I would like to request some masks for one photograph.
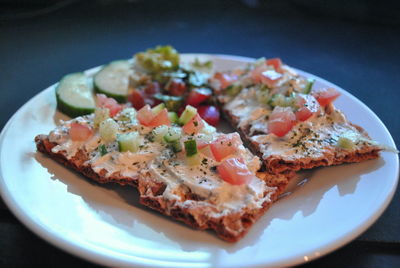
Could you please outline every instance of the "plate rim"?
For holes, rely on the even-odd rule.
[[[139,267],[153,267],[154,264],[141,262],[135,263],[113,256],[103,254],[103,252],[95,251],[65,239],[59,234],[55,234],[47,231],[45,227],[31,218],[21,207],[5,185],[5,179],[0,165],[0,194],[5,204],[21,223],[36,235],[63,251],[90,262],[102,265],[136,265]],[[369,215],[369,219],[361,224],[356,230],[350,230],[334,241],[326,244],[319,248],[319,256],[310,255],[307,260],[299,256],[292,257],[288,260],[269,263],[271,265],[293,265],[306,263],[326,255],[347,244],[371,227],[384,212],[391,202],[396,191],[399,180],[399,158],[395,157],[395,163],[396,167],[394,172],[397,176],[393,183],[390,193],[386,197],[385,201],[375,213]],[[394,140],[388,129],[379,117],[364,103],[349,92],[339,86],[328,81],[320,77],[299,69],[293,68],[301,74],[317,79],[323,83],[337,88],[348,97],[369,112],[380,125],[379,127],[386,133],[390,141],[392,147],[396,147]],[[18,113],[33,102],[41,95],[50,94],[47,92],[54,89],[58,82],[56,82],[45,89],[41,90],[14,112],[3,128],[0,134],[0,148],[2,148],[6,134]],[[220,58],[223,60],[231,60],[242,62],[249,62],[255,60],[254,58],[233,55],[223,54],[187,53],[182,53],[182,57],[192,56],[216,58]],[[100,68],[102,65],[84,70],[85,73],[90,73]]]

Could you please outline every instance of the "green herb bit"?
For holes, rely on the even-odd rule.
[[[108,153],[106,146],[104,144],[100,144],[102,145],[99,145],[98,149],[100,153],[101,156],[103,156]]]

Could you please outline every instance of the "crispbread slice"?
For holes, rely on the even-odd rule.
[[[192,192],[190,188],[183,185],[179,185],[172,190],[174,194],[179,195],[179,199],[174,198],[172,199],[165,193],[168,186],[164,181],[160,180],[148,173],[141,173],[136,176],[125,175],[120,172],[114,172],[110,174],[104,169],[99,170],[92,167],[89,160],[92,156],[93,151],[87,151],[85,146],[79,147],[72,156],[67,151],[53,149],[59,144],[49,139],[50,135],[38,135],[35,139],[38,151],[42,152],[68,167],[74,169],[87,177],[100,183],[115,183],[133,186],[139,191],[141,204],[158,211],[175,219],[181,221],[194,228],[202,230],[211,229],[221,238],[229,242],[233,242],[237,241],[244,236],[259,217],[266,211],[282,192],[287,184],[289,175],[273,175],[265,173],[259,173],[258,175],[264,183],[261,190],[262,196],[260,195],[261,205],[253,207],[245,205],[240,210],[236,209],[222,209],[209,200]]]
[[[378,158],[382,148],[374,143],[365,131],[361,127],[346,121],[343,125],[357,133],[362,141],[351,150],[343,149],[336,145],[336,141],[331,144],[327,143],[318,145],[316,149],[319,153],[317,154],[305,154],[296,156],[268,152],[270,146],[274,146],[266,142],[262,142],[262,138],[268,135],[267,133],[258,133],[251,135],[249,124],[239,126],[240,122],[239,118],[223,105],[221,105],[225,117],[230,123],[239,133],[242,139],[253,153],[259,156],[264,162],[264,166],[268,172],[278,174],[291,172],[318,167],[325,166],[337,165],[345,163],[353,163]],[[331,106],[329,109],[334,109],[337,114],[341,112]],[[289,140],[287,136],[281,139],[280,141]],[[327,129],[332,126],[326,126]],[[265,124],[265,129],[268,127]]]
[[[317,98],[321,96],[318,91],[311,90],[313,82],[299,75],[287,65],[279,65],[276,60],[271,60],[259,59],[243,69],[238,69],[226,72],[224,74],[218,73],[210,80],[216,95],[216,99],[225,117],[236,131],[240,133],[242,138],[253,153],[257,155],[263,160],[265,169],[270,172],[278,174],[323,166],[327,166],[353,162],[358,162],[379,157],[382,147],[372,140],[362,128],[348,121],[344,114],[327,101],[320,105]],[[269,119],[275,110],[283,112],[292,119],[276,118],[274,122],[277,128],[283,129],[296,120],[295,126],[280,138],[269,131]],[[307,109],[312,116],[304,118],[294,116],[300,109]],[[336,95],[336,89],[328,89],[334,92]],[[227,86],[230,78],[232,84]],[[270,79],[276,79],[272,83]]]

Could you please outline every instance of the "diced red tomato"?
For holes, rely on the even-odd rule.
[[[291,108],[289,107],[284,107],[276,106],[272,112],[269,118],[268,125],[268,129],[269,133],[272,133],[279,137],[282,137],[286,135],[293,127],[296,123],[296,117]]]
[[[221,89],[225,89],[226,88],[232,84],[236,81],[238,80],[238,76],[234,74],[223,73],[221,72],[216,72],[213,78],[220,81]]]
[[[333,88],[323,88],[321,89],[320,89],[313,91],[312,95],[316,98],[320,105],[324,107],[332,102],[337,98],[340,96],[340,92],[339,92]]]
[[[145,102],[144,94],[139,90],[137,89],[135,89],[131,91],[128,96],[128,100],[132,105],[134,108],[138,110],[145,106],[146,103]]]
[[[178,78],[175,78],[168,82],[165,89],[169,92],[170,95],[175,96],[179,96],[183,95],[187,88],[186,85],[182,79]]]
[[[118,103],[115,99],[111,98],[108,98],[106,95],[102,94],[97,94],[96,97],[96,106],[102,108],[108,108],[110,112],[110,116],[113,117],[119,112],[123,109],[124,106]]]
[[[201,103],[209,99],[212,94],[211,90],[207,88],[194,88],[189,94],[186,100],[186,104],[193,106],[197,106]]]
[[[72,141],[84,141],[90,138],[93,134],[93,130],[88,125],[84,125],[77,123],[73,123],[70,125],[69,134]]]
[[[157,82],[151,82],[147,84],[146,85],[143,90],[144,94],[150,96],[161,92],[161,88],[159,83]]]
[[[204,148],[205,147],[209,145],[209,142],[207,142],[201,139],[196,139],[197,148],[199,149],[199,150]]]
[[[185,133],[189,135],[196,134],[203,128],[204,128],[204,123],[202,119],[199,115],[198,112],[189,122],[185,124],[182,128]]]
[[[300,121],[304,121],[311,117],[311,116],[319,111],[320,106],[318,102],[312,95],[300,94],[296,97],[295,103],[298,108],[296,112],[295,111],[296,119]]]
[[[222,179],[227,182],[234,185],[240,185],[249,183],[249,182],[252,178],[254,176],[248,168],[244,162],[245,161],[241,158],[229,158],[224,160],[221,164],[217,166],[217,170]]]
[[[216,160],[216,161],[220,161],[225,158],[236,153],[237,147],[242,144],[240,137],[238,133],[232,133],[228,134],[219,136],[216,140],[211,143],[210,146],[212,152]]]
[[[274,66],[274,68],[277,72],[282,73],[283,73],[282,67],[282,63],[280,58],[271,58],[266,60],[266,64],[269,65]]]
[[[148,126],[155,116],[152,111],[149,105],[146,105],[140,109],[137,113],[137,118],[139,122],[143,125]]]
[[[268,70],[266,66],[260,66],[251,71],[251,76],[253,80],[257,83],[262,83],[266,85],[271,88],[274,87],[277,82],[281,79],[282,75],[278,72],[274,70],[269,69]]]
[[[168,110],[164,108],[163,110],[156,115],[154,117],[149,123],[148,126],[153,127],[162,126],[160,125],[165,125],[170,126],[171,124],[168,114]]]
[[[220,118],[220,113],[218,109],[214,106],[210,105],[202,105],[197,108],[199,114],[203,120],[204,120],[209,124],[213,126],[217,126]]]

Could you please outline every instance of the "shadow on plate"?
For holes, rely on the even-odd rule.
[[[333,187],[337,187],[340,196],[351,194],[356,190],[357,184],[363,174],[367,174],[381,167],[384,163],[383,159],[372,160],[361,163],[324,168],[301,172],[300,178],[290,190],[287,195],[283,197],[254,225],[243,239],[234,244],[227,243],[219,239],[210,231],[196,231],[179,222],[171,221],[169,217],[160,214],[145,207],[139,203],[139,193],[132,187],[113,184],[101,185],[88,179],[76,172],[70,170],[37,151],[34,155],[35,160],[47,169],[53,180],[57,180],[66,185],[68,192],[80,196],[90,208],[94,210],[104,221],[123,230],[129,235],[147,240],[155,238],[179,246],[184,252],[191,252],[199,250],[209,252],[210,261],[214,258],[218,258],[218,249],[222,249],[229,253],[234,253],[257,243],[273,220],[278,219],[290,221],[294,215],[300,211],[305,218],[315,211],[324,195]],[[135,229],[135,225],[145,226],[150,232],[142,232],[143,228]]]

